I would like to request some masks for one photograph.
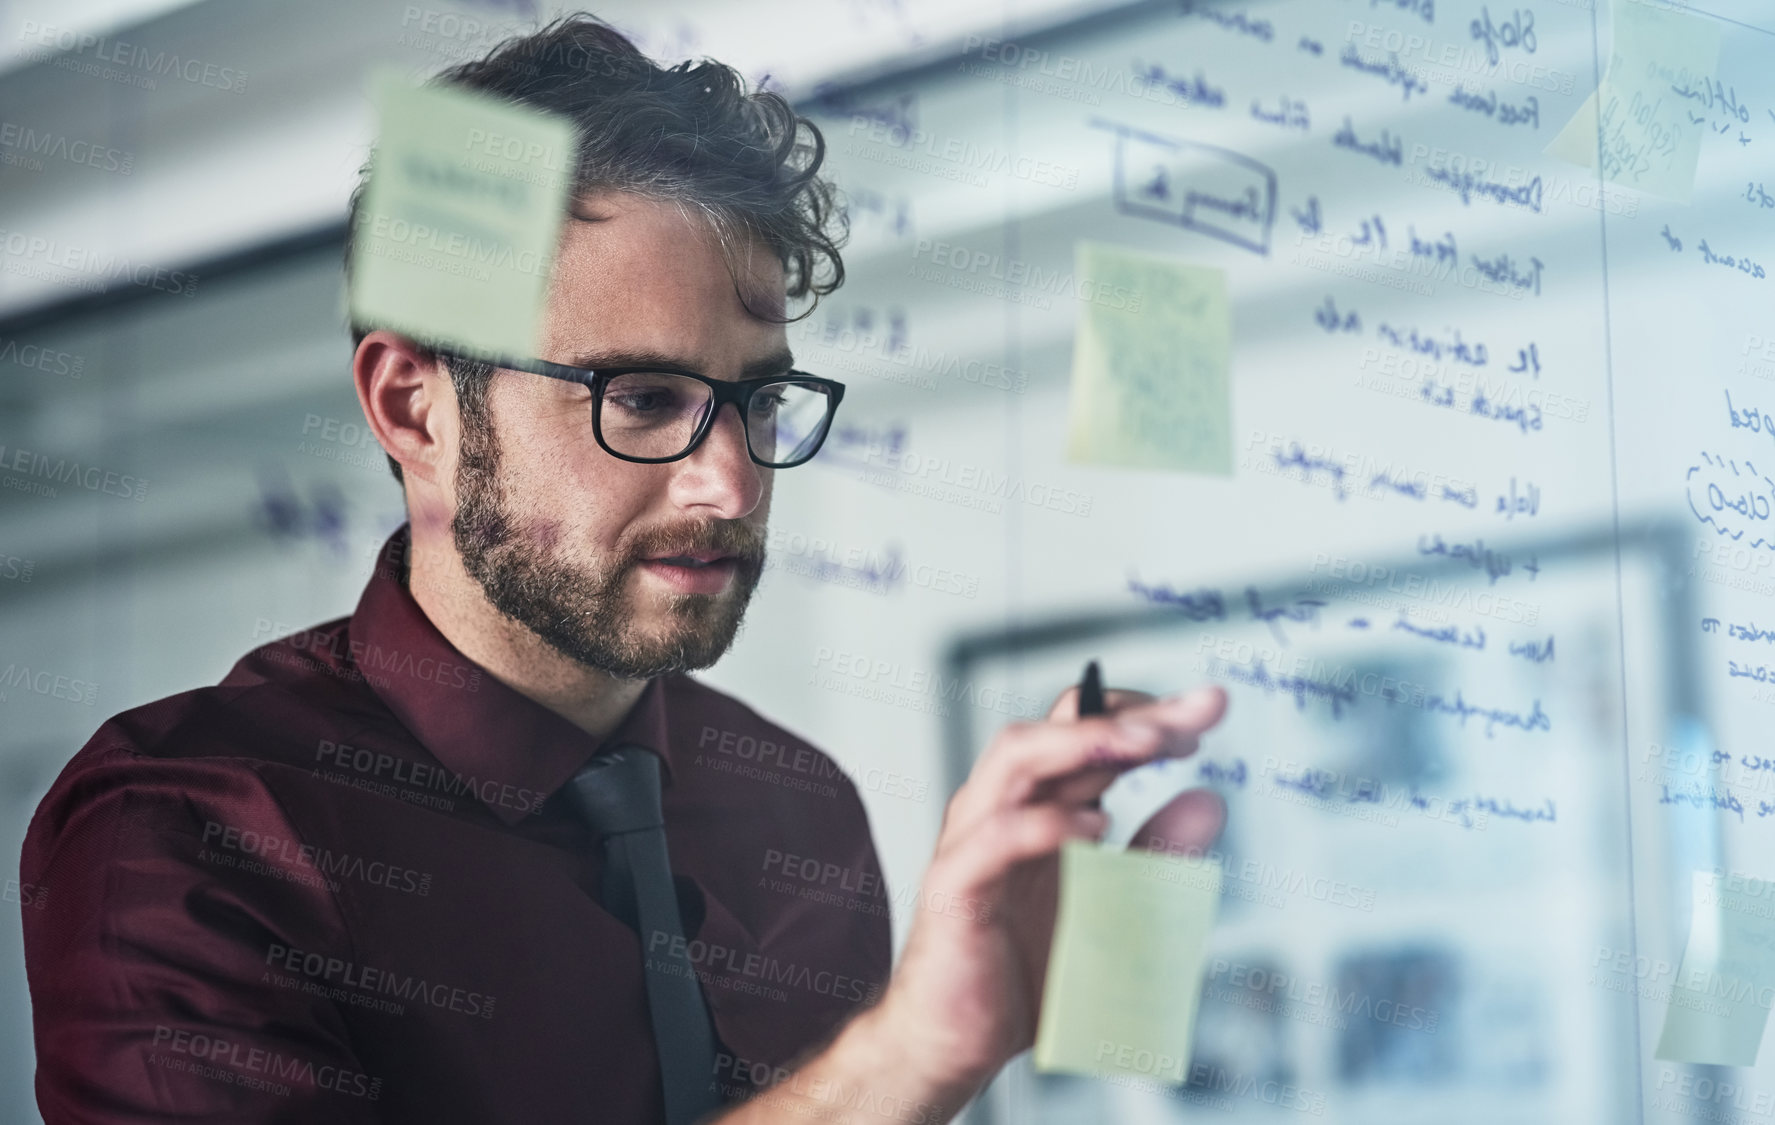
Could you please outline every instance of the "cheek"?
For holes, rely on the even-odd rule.
[[[533,540],[537,548],[545,555],[552,555],[561,544],[564,528],[562,521],[548,518],[539,518],[534,524]]]
[[[539,546],[551,550],[605,554],[619,542],[626,528],[647,509],[654,484],[646,466],[626,464],[608,456],[597,445],[587,424],[583,433],[550,433],[547,426],[505,445],[503,486],[508,504],[524,518]]]
[[[626,466],[594,449],[559,460],[549,472],[541,496],[549,506],[547,516],[562,523],[562,541],[571,547],[603,554],[615,548],[631,525],[644,521],[645,514],[656,501],[651,490],[654,486],[647,474],[627,471],[645,466]]]

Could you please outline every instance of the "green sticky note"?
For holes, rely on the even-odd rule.
[[[358,322],[399,331],[420,340],[487,357],[536,357],[539,329],[574,166],[574,133],[567,120],[486,95],[448,87],[415,87],[396,74],[381,73],[372,85],[378,118],[378,141],[353,247],[351,311]]]
[[[1172,257],[1135,252],[1116,245],[1081,241],[1076,248],[1075,263],[1080,299],[1073,360],[1067,458],[1079,463],[1232,475],[1233,463],[1229,378],[1231,315],[1224,274],[1220,270],[1191,265]]]
[[[1222,873],[1219,860],[1169,856],[1137,849],[1119,850],[1074,840],[1062,848],[1058,908],[1034,1053],[1038,1070],[1105,1076],[1130,1076],[1173,1086],[1185,1082],[1205,959],[1205,947],[1219,901]]]
[[[1694,873],[1694,904],[1689,938],[1675,982],[1655,1057],[1667,1061],[1748,1067],[1755,1065],[1771,1004],[1775,1002],[1775,883],[1732,875],[1724,880],[1709,871]]]
[[[1690,101],[1677,92],[1680,88],[1703,92],[1717,67],[1721,36],[1717,22],[1633,0],[1617,0],[1612,4],[1614,45],[1602,82],[1545,150],[1547,154],[1587,168],[1597,168],[1600,130],[1604,180],[1686,204],[1693,193],[1701,141],[1707,125],[1690,120]]]

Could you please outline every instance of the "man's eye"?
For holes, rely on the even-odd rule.
[[[630,391],[606,396],[605,402],[607,406],[613,406],[632,413],[642,413],[655,412],[670,407],[673,396],[667,392],[659,391]]]

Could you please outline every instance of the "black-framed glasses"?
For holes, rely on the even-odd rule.
[[[749,456],[754,463],[769,468],[790,468],[811,460],[824,442],[846,387],[841,383],[792,369],[782,374],[738,381],[718,380],[690,370],[659,364],[588,369],[541,360],[488,359],[454,351],[434,349],[435,353],[585,385],[592,391],[594,435],[600,446],[612,456],[635,463],[662,463],[681,459],[694,451],[706,436],[723,405],[733,403],[744,422]]]

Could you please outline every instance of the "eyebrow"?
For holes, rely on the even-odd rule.
[[[683,357],[649,351],[593,351],[574,354],[564,361],[567,365],[593,370],[616,367],[635,368],[661,367],[695,371],[701,370],[697,364]],[[782,374],[794,368],[794,356],[786,349],[749,362],[741,368],[739,379],[745,380]]]

